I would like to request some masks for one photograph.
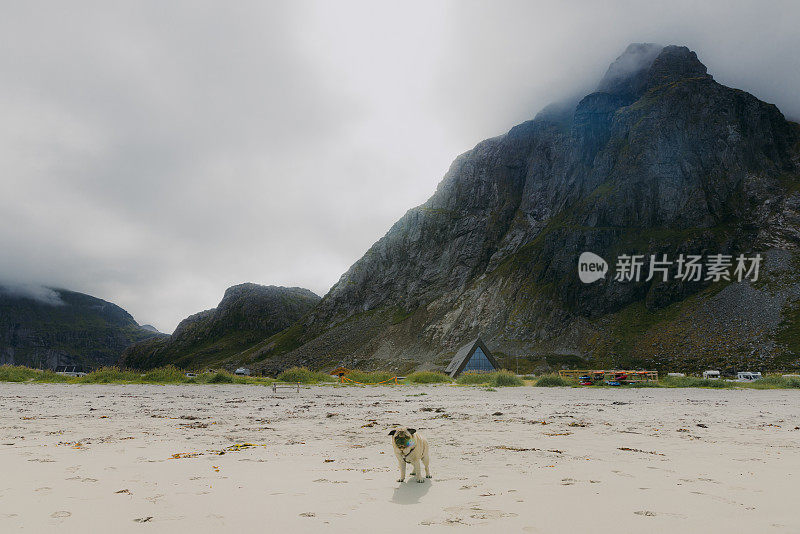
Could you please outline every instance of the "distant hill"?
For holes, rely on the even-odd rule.
[[[87,368],[116,364],[124,349],[133,343],[161,335],[139,326],[130,314],[115,304],[84,294],[56,288],[38,288],[34,291],[8,286],[0,286],[0,364],[25,365],[40,368],[53,368],[66,365],[75,365]]]
[[[171,336],[151,339],[129,347],[124,353],[120,362],[123,366],[145,369],[171,364],[187,368],[198,368],[222,365],[225,359],[285,329],[305,315],[320,301],[320,297],[307,289],[257,285],[252,283],[246,283],[228,288],[217,308],[200,312],[183,320]]]

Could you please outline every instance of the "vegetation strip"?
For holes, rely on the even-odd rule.
[[[275,378],[236,375],[224,370],[211,371],[188,376],[185,371],[173,366],[168,366],[144,372],[112,367],[102,368],[82,376],[68,376],[49,370],[39,370],[21,366],[1,365],[0,370],[0,382],[60,383],[81,384],[235,384],[270,385],[275,382],[300,383],[305,385],[322,384],[334,384],[338,387],[348,384],[335,384],[341,380],[322,371],[312,371],[304,367],[293,367],[282,372]],[[800,376],[765,375],[762,379],[749,382],[740,382],[721,379],[715,380],[692,377],[664,377],[655,382],[644,382],[615,386],[600,384],[589,386],[579,386],[578,381],[555,374],[521,377],[507,370],[488,373],[464,373],[455,381],[445,374],[437,371],[416,371],[397,383],[413,385],[436,384],[449,384],[487,386],[487,390],[498,387],[533,385],[537,387],[640,388],[784,389],[800,389]],[[347,373],[347,379],[367,385],[394,385],[394,374],[379,371],[367,372],[354,370]]]

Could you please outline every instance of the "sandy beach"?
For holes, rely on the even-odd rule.
[[[800,532],[800,517],[794,504],[800,470],[800,399],[796,391],[768,390],[510,388],[488,391],[481,388],[445,386],[355,387],[314,386],[277,394],[260,386],[205,386],[0,384],[0,532],[252,532],[281,529],[285,532],[380,532],[465,530],[550,533],[578,530],[605,532]],[[433,479],[423,484],[395,482],[398,474],[387,431],[396,422],[419,428],[430,441]]]

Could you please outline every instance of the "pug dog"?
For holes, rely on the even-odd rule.
[[[400,471],[400,477],[397,482],[404,482],[406,474],[406,464],[412,464],[413,468],[411,475],[416,477],[416,482],[423,484],[425,480],[422,476],[420,462],[424,463],[425,471],[425,478],[431,478],[429,463],[430,459],[428,442],[415,429],[398,426],[389,432],[389,436],[393,436],[392,442],[394,454],[397,458]]]

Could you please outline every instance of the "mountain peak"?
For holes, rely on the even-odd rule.
[[[629,94],[639,93],[646,81],[646,75],[652,64],[665,47],[652,43],[632,43],[626,49],[609,67],[597,88],[598,92]]]
[[[685,78],[696,77],[709,77],[706,66],[700,62],[695,52],[684,46],[671,45],[664,47],[649,67],[648,78],[648,87],[653,87]]]
[[[617,94],[623,97],[638,97],[650,88],[688,77],[708,76],[706,66],[699,61],[695,52],[684,46],[669,45],[665,47],[654,43],[632,43],[626,49],[610,66],[598,86],[597,91],[601,92]]]

